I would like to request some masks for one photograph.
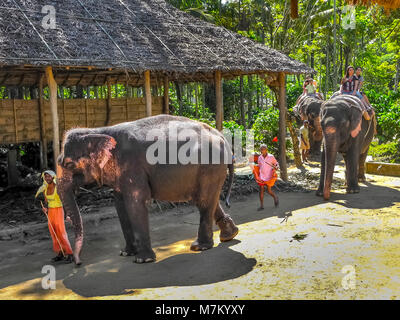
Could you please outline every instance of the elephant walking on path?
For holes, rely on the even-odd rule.
[[[321,157],[321,170],[319,187],[316,193],[319,196],[323,196],[325,200],[329,200],[332,181],[336,158],[338,151],[342,154],[345,160],[347,189],[347,193],[357,193],[361,190],[358,184],[359,179],[365,181],[365,162],[376,128],[376,121],[374,117],[367,121],[362,115],[361,101],[356,97],[348,95],[335,95],[330,99],[323,103],[321,109],[321,124],[323,136],[323,149]]]
[[[238,229],[231,218],[224,211],[219,202],[220,195],[229,167],[229,177],[228,200],[233,178],[233,170],[231,146],[220,132],[205,124],[182,117],[160,115],[107,127],[91,129],[85,128],[72,129],[65,134],[62,151],[58,160],[57,171],[59,193],[67,216],[70,216],[74,226],[75,238],[74,259],[76,264],[80,264],[80,254],[83,242],[83,229],[81,216],[75,200],[74,191],[80,186],[96,182],[100,185],[106,185],[114,189],[115,204],[126,243],[122,255],[133,255],[136,263],[151,262],[155,260],[155,254],[152,249],[150,240],[148,212],[146,204],[151,199],[179,202],[184,201],[192,201],[200,210],[200,222],[197,239],[191,245],[192,250],[205,250],[213,247],[213,223],[217,224],[221,230],[220,237],[221,241],[229,241],[237,235]]]

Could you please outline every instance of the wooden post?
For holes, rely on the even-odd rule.
[[[216,72],[215,70],[215,86],[216,106],[216,126],[217,130],[222,131],[223,125],[223,103],[222,82],[222,76],[221,71],[217,70]]]
[[[163,113],[168,114],[169,114],[169,79],[167,75],[164,78],[164,108]]]
[[[40,129],[40,140],[41,138],[40,147],[40,160],[41,168],[42,170],[47,168],[48,167],[47,156],[47,140],[46,136],[45,117],[44,107],[43,88],[44,75],[42,74],[41,74],[39,79],[38,98],[39,111]]]
[[[278,77],[279,81],[279,102],[278,100],[279,108],[279,142],[280,164],[280,174],[282,180],[287,181],[288,179],[287,173],[286,154],[286,113],[287,109],[286,96],[286,77],[284,72],[280,72]]]
[[[112,99],[112,87],[110,81],[110,80],[107,76],[107,91],[106,114],[106,118],[105,125],[108,126],[110,122],[111,109]]]
[[[15,132],[14,130],[15,136],[15,140],[18,145],[18,129],[17,116],[16,105],[15,98],[11,101],[13,101],[13,112],[14,120],[14,124]]]
[[[49,89],[50,97],[50,105],[52,117],[53,133],[53,150],[54,168],[56,167],[57,161],[60,151],[59,125],[58,111],[57,102],[57,84],[54,78],[51,65],[46,68],[46,76]]]
[[[148,70],[144,72],[145,80],[145,94],[146,112],[146,116],[149,117],[152,115],[152,99],[151,95],[150,76],[150,71]]]

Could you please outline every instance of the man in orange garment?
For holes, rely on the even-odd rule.
[[[250,165],[257,183],[260,187],[260,206],[257,210],[259,211],[264,210],[263,202],[264,198],[264,187],[267,186],[267,192],[274,200],[274,204],[277,208],[279,204],[279,199],[277,195],[271,190],[276,181],[278,177],[276,172],[279,168],[279,164],[273,155],[268,153],[267,145],[261,145],[260,149],[261,155],[258,155],[251,157],[250,161]],[[252,161],[257,162],[258,166],[251,164]]]
[[[73,252],[66,231],[64,221],[64,213],[61,201],[57,192],[56,179],[56,173],[50,170],[47,170],[42,174],[43,184],[36,193],[36,197],[43,192],[48,208],[43,207],[43,212],[47,215],[49,229],[53,242],[53,249],[57,254],[57,256],[51,259],[53,263],[62,260],[66,263],[71,263],[73,260]],[[68,216],[67,221],[70,221]]]

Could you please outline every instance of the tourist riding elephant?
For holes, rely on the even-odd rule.
[[[293,109],[294,112],[302,121],[307,120],[309,121],[310,153],[312,154],[319,155],[321,147],[322,139],[322,131],[320,123],[320,114],[321,106],[324,101],[316,97],[304,95],[299,97],[295,106]]]
[[[229,241],[237,235],[238,230],[230,216],[225,213],[219,202],[220,195],[229,167],[228,200],[233,178],[233,169],[231,147],[222,134],[208,125],[182,117],[160,115],[107,127],[93,129],[81,128],[69,130],[65,135],[61,154],[58,159],[57,171],[58,187],[66,215],[70,217],[74,225],[75,237],[74,259],[76,264],[80,264],[80,253],[83,241],[82,219],[74,195],[74,190],[80,186],[96,182],[100,185],[106,185],[113,188],[116,208],[125,240],[127,245],[120,255],[134,255],[136,263],[151,262],[156,259],[150,243],[148,210],[145,204],[152,199],[177,202],[184,201],[192,201],[200,210],[200,222],[197,239],[191,244],[191,249],[197,251],[213,248],[213,222],[220,226],[220,241]]]
[[[323,149],[321,157],[321,171],[319,187],[316,194],[319,196],[323,196],[325,200],[329,200],[331,187],[337,152],[340,152],[344,157],[346,168],[347,193],[358,193],[360,190],[358,183],[359,179],[365,181],[365,162],[370,144],[373,138],[376,126],[376,122],[374,118],[368,121],[362,117],[362,110],[360,100],[354,96],[346,95],[336,95],[322,104],[321,111],[321,124],[323,135]]]

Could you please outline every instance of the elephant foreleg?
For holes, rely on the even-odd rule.
[[[154,251],[152,251],[149,230],[149,224],[148,211],[146,205],[146,197],[139,197],[139,195],[146,194],[145,190],[141,189],[139,190],[130,190],[129,194],[124,194],[124,202],[129,224],[133,234],[135,253],[135,258],[134,262],[141,263],[153,262],[156,258]]]
[[[316,195],[319,196],[323,196],[324,185],[325,177],[325,146],[323,145],[321,156],[321,169],[319,186],[316,192]]]
[[[219,202],[218,203],[215,211],[214,218],[216,223],[220,229],[220,241],[223,242],[232,240],[237,234],[238,234],[239,230],[229,215],[225,213]]]
[[[120,255],[125,256],[131,256],[136,255],[137,251],[134,245],[135,241],[134,240],[134,234],[129,221],[128,216],[125,209],[125,206],[122,194],[114,191],[114,196],[116,209],[120,222],[123,233],[126,243],[125,249],[120,251]]]

